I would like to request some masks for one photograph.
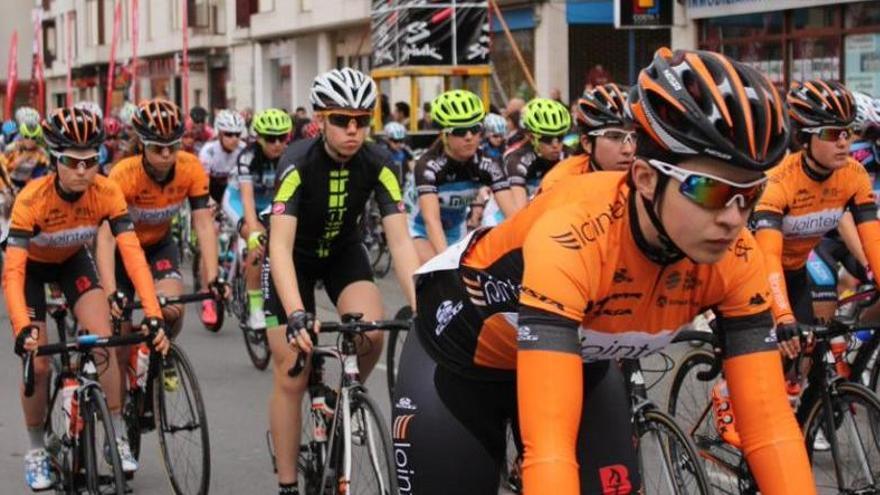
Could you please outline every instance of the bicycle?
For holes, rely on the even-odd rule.
[[[393,406],[394,389],[396,382],[397,371],[399,364],[399,360],[408,332],[409,328],[401,329],[393,328],[388,330],[386,348],[386,377],[389,394]],[[407,305],[400,308],[394,317],[394,320],[411,320],[413,316],[413,312],[411,307]]]
[[[155,430],[159,437],[159,445],[168,478],[175,495],[204,495],[208,493],[211,474],[210,443],[206,412],[199,385],[190,360],[180,346],[173,342],[166,356],[150,353],[148,370],[145,377],[138,378],[135,365],[129,369],[128,391],[123,409],[123,416],[132,453],[136,459],[140,459],[142,435]],[[159,297],[160,306],[196,302],[212,297],[208,292],[174,297]],[[121,321],[114,320],[114,326],[117,332]],[[141,309],[141,303],[134,303],[132,309]],[[136,354],[140,349],[132,347],[131,352]]]
[[[800,397],[795,415],[805,435],[806,449],[812,464],[816,486],[848,494],[877,493],[880,488],[880,431],[880,401],[872,391],[863,385],[848,381],[837,372],[837,362],[831,350],[831,339],[853,333],[855,328],[844,322],[832,320],[828,326],[807,327],[816,341],[808,352],[811,364],[807,373],[807,384]],[[723,494],[757,494],[758,488],[738,447],[723,440],[715,427],[716,419],[710,396],[714,380],[719,376],[721,349],[714,333],[683,331],[676,341],[695,340],[712,347],[693,349],[679,364],[669,393],[669,412],[687,427],[705,462],[714,488]],[[796,371],[802,369],[799,357],[795,364]],[[853,434],[846,442],[839,436],[847,434]],[[867,455],[869,451],[875,451],[869,462]],[[846,471],[854,467],[854,472]]]
[[[297,462],[301,490],[304,495],[333,494],[396,495],[399,491],[390,432],[378,406],[360,381],[358,362],[357,340],[366,331],[410,328],[410,321],[362,321],[363,314],[349,313],[341,316],[341,323],[321,323],[321,334],[339,332],[336,345],[314,347],[309,359],[311,367],[303,417],[301,445]],[[327,358],[338,360],[342,367],[340,383],[335,391],[323,382],[324,362]],[[300,353],[296,363],[287,373],[291,376],[297,376],[306,368],[304,354]],[[266,433],[273,465],[277,470],[271,436]]]
[[[380,278],[384,278],[390,270],[392,262],[390,251],[387,244],[387,240],[382,225],[382,218],[375,200],[371,197],[367,204],[364,215],[361,217],[360,224],[362,243],[367,251],[371,266],[375,275]]]
[[[226,280],[235,257],[234,247],[238,236],[234,228],[228,221],[222,211],[218,209],[213,220],[218,229],[218,261],[219,275]],[[191,238],[196,241],[191,243],[192,249],[192,274],[194,290],[198,291],[201,287],[201,268],[202,258],[194,230]],[[203,323],[206,329],[212,332],[218,332],[222,329],[225,319],[226,309],[223,300],[218,300],[214,302],[217,306],[216,311],[217,320],[214,324],[208,325]]]
[[[222,256],[221,272],[231,285],[232,291],[232,300],[227,307],[230,311],[239,321],[239,326],[242,331],[247,353],[253,365],[260,370],[266,370],[270,361],[271,353],[265,328],[251,328],[248,324],[250,317],[250,307],[245,272],[245,260],[247,256],[247,250],[237,233],[234,233],[234,239],[229,245],[232,256]],[[261,238],[261,243],[265,245],[266,238],[264,234]]]
[[[117,446],[116,438],[105,396],[98,381],[100,363],[93,354],[93,350],[151,342],[154,335],[133,334],[123,337],[103,337],[82,332],[68,343],[65,329],[60,329],[58,343],[39,346],[35,353],[29,353],[23,357],[23,379],[25,396],[30,397],[34,392],[34,356],[60,356],[60,369],[53,371],[54,376],[50,379],[48,412],[44,421],[45,442],[56,476],[54,489],[65,494],[85,493],[94,494],[126,494],[126,482]],[[75,362],[71,360],[71,353],[79,357]],[[103,463],[98,453],[103,448]]]

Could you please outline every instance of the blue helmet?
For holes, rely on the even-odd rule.
[[[2,127],[0,127],[0,131],[7,141],[11,140],[10,138],[14,137],[18,133],[18,128],[17,124],[15,120],[8,120],[3,122]]]
[[[486,133],[490,135],[494,134],[507,135],[507,123],[504,117],[490,112],[485,118],[484,125]]]
[[[401,124],[397,122],[390,122],[384,126],[384,130],[385,136],[389,139],[400,141],[406,139],[407,133],[405,127]]]

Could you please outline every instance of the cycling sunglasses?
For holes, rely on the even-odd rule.
[[[393,143],[398,144],[404,143],[404,139],[389,139],[389,141]]]
[[[736,202],[739,208],[743,209],[752,208],[760,198],[765,188],[767,180],[766,176],[751,182],[743,184],[733,182],[713,175],[687,170],[674,165],[649,158],[648,163],[664,174],[677,180],[681,183],[679,190],[682,194],[693,202],[705,208],[712,209],[720,209],[725,208]]]
[[[603,137],[619,144],[634,144],[636,137],[636,131],[627,131],[616,129],[601,129],[588,132],[589,136]]]
[[[469,133],[470,133],[476,136],[480,135],[483,131],[483,125],[478,123],[472,126],[466,127],[459,127],[447,129],[446,133],[456,137],[465,137]]]
[[[240,138],[240,133],[230,132],[221,132],[222,136],[228,138]]]
[[[372,120],[372,116],[368,114],[359,114],[355,115],[342,113],[327,113],[326,116],[328,122],[335,127],[346,128],[350,125],[351,121],[355,121],[357,128],[364,128],[369,126]]]
[[[162,143],[146,141],[144,143],[148,151],[157,154],[162,154],[166,148],[172,153],[176,152],[180,149],[181,145],[180,140],[169,143]]]
[[[557,142],[561,143],[563,136],[541,135],[536,135],[537,141],[543,144],[547,145],[551,145]]]
[[[99,156],[96,154],[92,156],[83,158],[84,157],[75,157],[63,154],[59,154],[57,157],[59,163],[68,168],[75,169],[81,168],[85,170],[89,170],[99,165]]]
[[[841,127],[837,126],[822,126],[824,127],[805,128],[804,132],[815,135],[822,141],[833,142],[837,141],[841,139],[848,140],[854,138],[856,135],[856,126],[850,126]]]
[[[260,139],[264,141],[267,144],[286,143],[288,136],[285,134],[281,135],[259,135]]]

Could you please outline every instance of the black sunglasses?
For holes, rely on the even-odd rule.
[[[231,132],[224,132],[221,134],[225,137],[230,138],[239,138],[240,136],[240,134],[239,133]]]
[[[338,113],[327,113],[327,119],[330,124],[336,127],[347,128],[352,120],[355,121],[357,127],[360,128],[368,127],[370,125],[372,118],[370,114],[360,115],[353,115]]]
[[[554,144],[554,142],[561,142],[562,136],[541,135],[537,137],[538,141],[543,144],[550,145]]]
[[[453,136],[458,137],[465,137],[469,133],[476,135],[480,135],[483,130],[483,124],[476,124],[469,127],[460,127],[454,128],[447,130],[447,133]]]
[[[166,148],[172,153],[173,153],[179,150],[181,146],[180,142],[174,142],[176,143],[169,144],[149,143],[145,143],[148,151],[157,154],[162,154]]]
[[[282,142],[282,143],[287,141],[287,135],[260,135],[261,139],[268,144],[273,144],[277,143]]]

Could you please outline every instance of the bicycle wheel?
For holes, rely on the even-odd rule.
[[[239,323],[248,355],[254,366],[259,370],[264,370],[267,368],[271,358],[271,351],[269,346],[265,328],[254,329],[249,327],[248,323],[250,315],[250,310],[244,278],[243,274],[239,273],[234,282],[235,291],[233,297],[233,306],[237,308]]]
[[[393,402],[394,390],[399,363],[399,360],[408,332],[402,332],[399,330],[393,329],[388,331],[386,353],[386,374],[389,396],[393,407]],[[412,318],[412,309],[408,305],[400,308],[394,317],[395,320],[407,320]]]
[[[702,495],[712,493],[705,471],[694,446],[686,435],[669,415],[661,411],[649,409],[644,411],[641,420],[637,422],[637,432],[639,440],[638,448],[643,487],[641,493],[648,495],[674,495],[697,494]]]
[[[127,393],[123,410],[123,418],[125,422],[127,435],[132,454],[136,459],[140,460],[141,438],[142,431],[141,418],[141,413],[144,403],[144,392],[141,390],[132,390]]]
[[[351,412],[350,421],[351,443],[351,470],[346,480],[343,452],[330,453],[330,459],[334,460],[337,486],[348,486],[347,495],[397,495],[399,491],[392,444],[387,424],[374,400],[363,390],[354,389],[351,393]],[[333,445],[344,448],[344,438],[340,437]],[[337,421],[344,421],[344,415],[337,406]],[[337,432],[342,433],[342,429],[337,426]]]
[[[807,414],[803,424],[808,455],[811,460],[817,488],[821,491],[845,493],[878,493],[880,489],[880,402],[870,389],[855,383],[839,382],[831,393],[833,427],[827,419],[827,404],[823,398],[818,397],[805,407]]]
[[[513,424],[508,424],[507,429],[506,456],[501,477],[502,486],[507,490],[515,494],[522,494],[522,454],[521,449],[517,442]]]
[[[204,494],[208,492],[210,480],[210,450],[209,435],[204,404],[196,377],[188,358],[176,344],[172,343],[171,348],[162,365],[153,384],[153,395],[158,425],[159,443],[168,477],[175,494],[179,495]]]
[[[300,446],[297,459],[297,468],[300,490],[303,495],[321,495],[322,470],[326,459],[327,442],[325,437],[328,433],[323,423],[318,427],[315,422],[324,418],[319,419],[314,416],[324,414],[319,411],[314,411],[311,406],[312,397],[309,391],[304,396],[302,404]],[[322,439],[316,438],[316,428],[320,429]]]
[[[715,491],[724,494],[738,494],[755,493],[746,464],[739,450],[723,441],[715,427],[715,418],[711,403],[711,391],[716,380],[703,381],[698,378],[698,373],[709,371],[716,359],[713,353],[705,349],[695,349],[685,355],[679,363],[669,390],[668,403],[668,412],[688,434],[701,455],[708,480]]]
[[[85,469],[85,484],[86,492],[92,495],[105,494],[124,495],[126,490],[125,479],[117,447],[116,434],[110,419],[110,413],[103,392],[96,386],[85,387],[80,398],[81,415],[83,420],[83,428],[79,438],[81,443],[83,459],[82,465]]]

